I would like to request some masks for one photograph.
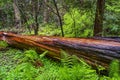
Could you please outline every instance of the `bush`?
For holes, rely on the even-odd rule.
[[[53,36],[60,36],[61,32],[59,27],[58,29],[55,25],[56,24],[45,24],[44,27],[41,28],[41,32],[38,34],[42,35]]]
[[[75,9],[71,9],[69,13],[68,11],[64,16],[64,32],[66,37],[89,37],[93,35],[93,31],[92,28],[93,30],[92,24],[93,26],[93,20],[95,20],[91,17],[92,13],[90,12],[82,12],[78,9],[74,8]]]

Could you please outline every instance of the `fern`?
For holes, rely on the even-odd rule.
[[[117,60],[113,60],[110,65],[109,76],[112,77],[116,77],[117,78],[118,77],[120,79],[119,75],[120,77],[120,68],[119,61]]]
[[[36,51],[32,50],[29,50],[25,51],[25,56],[33,60],[34,59],[38,59],[38,53],[37,55]]]
[[[71,68],[75,65],[79,63],[79,60],[77,56],[73,55],[72,56],[66,53],[65,51],[61,50],[61,64],[62,62],[63,66],[66,66],[70,68]]]
[[[43,52],[43,53],[39,55],[40,59],[41,59],[46,56],[46,54],[49,52],[47,51]]]

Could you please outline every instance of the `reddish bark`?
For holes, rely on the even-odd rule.
[[[97,38],[99,39],[91,38],[70,38],[56,37],[40,36],[32,36],[20,35],[9,33],[3,33],[3,35],[8,43],[10,45],[14,47],[20,48],[23,49],[28,49],[33,48],[39,53],[43,52],[43,51],[47,50],[50,52],[47,55],[53,58],[59,59],[61,58],[60,51],[62,49],[66,51],[67,52],[72,55],[76,55],[81,58],[85,59],[86,62],[93,66],[100,65],[105,66],[103,67],[108,68],[109,64],[113,59],[117,59],[120,60],[120,42],[115,40],[116,39],[110,39],[108,38],[104,39]]]

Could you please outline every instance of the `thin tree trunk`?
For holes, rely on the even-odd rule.
[[[21,14],[21,16],[24,21],[24,24],[25,22],[27,24],[27,28],[30,34],[31,34],[31,30],[28,24],[26,15],[24,11],[19,7],[18,7]]]
[[[44,22],[43,20],[44,24],[45,24],[49,22],[49,7],[47,7],[48,1],[49,0],[44,0],[44,15],[43,13],[44,17]]]
[[[64,37],[64,34],[62,21],[58,8],[57,4],[55,0],[53,0],[54,4],[56,9],[57,15],[58,16],[61,29],[62,37]]]
[[[97,5],[95,18],[94,29],[94,36],[102,36],[103,23],[103,19],[104,11],[105,0],[97,0]]]
[[[20,28],[21,26],[21,19],[20,12],[17,5],[17,0],[14,0],[13,3],[14,12],[15,16],[15,25],[16,29]]]
[[[34,34],[37,35],[38,35],[39,27],[38,19],[39,9],[39,0],[35,1],[33,0],[34,6],[33,4],[34,14],[35,23],[34,30]]]

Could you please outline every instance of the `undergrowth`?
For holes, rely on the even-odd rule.
[[[85,61],[80,59],[74,55],[71,56],[66,53],[65,51],[61,51],[61,62],[56,62],[52,60],[45,57],[45,55],[49,52],[47,51],[46,51],[39,55],[33,50],[29,50],[23,51],[15,49],[10,49],[6,51],[0,51],[0,80],[120,80],[119,73],[119,64],[117,60],[113,61],[110,66],[109,78],[108,76],[101,76],[96,73],[96,70],[92,69],[91,66],[90,66],[84,62]]]
[[[0,41],[0,47],[7,47],[9,45],[4,41]]]

